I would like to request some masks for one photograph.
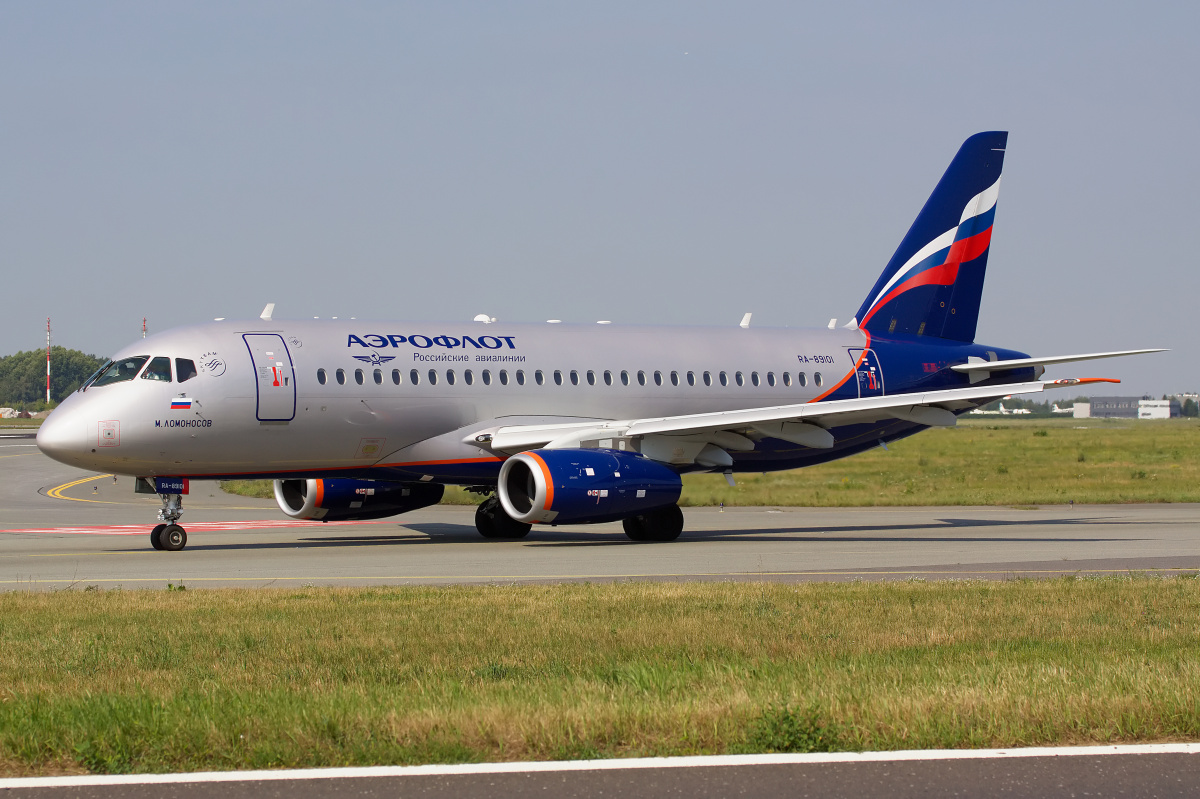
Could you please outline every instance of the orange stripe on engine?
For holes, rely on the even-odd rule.
[[[323,483],[323,479],[315,479],[315,486],[316,491],[315,502],[315,506],[319,508],[323,503],[324,488]]]
[[[540,456],[533,452],[525,453],[535,460],[542,471],[547,489],[546,492],[546,500],[544,506],[544,510],[550,510],[553,503],[554,493],[554,488],[550,472],[546,463]]]

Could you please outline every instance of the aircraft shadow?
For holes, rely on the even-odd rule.
[[[940,519],[933,523],[751,528],[731,530],[687,530],[673,545],[727,540],[777,542],[788,536],[806,536],[792,539],[796,542],[879,543],[910,543],[933,542],[958,543],[1090,543],[1146,540],[1142,538],[1112,537],[1051,537],[1035,535],[945,535],[946,531],[988,528],[1008,528],[1034,525],[1059,527],[1098,524],[1133,524],[1137,522],[1100,517],[1091,518],[1024,520]],[[620,530],[598,531],[588,526],[534,529],[529,538],[514,540],[482,539],[473,525],[445,523],[416,523],[401,526],[414,534],[399,534],[331,536],[276,542],[267,541],[223,544],[191,544],[187,549],[197,551],[387,546],[472,543],[517,544],[538,548],[648,545],[655,542],[632,542]]]

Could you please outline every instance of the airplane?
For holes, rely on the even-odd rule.
[[[752,328],[748,318],[727,328],[503,323],[484,315],[465,323],[274,319],[272,304],[255,320],[218,320],[155,334],[123,348],[53,411],[37,433],[37,445],[49,457],[80,468],[134,476],[137,491],[157,494],[163,504],[150,537],[153,548],[178,552],[188,540],[179,522],[190,479],[272,478],[278,506],[289,518],[326,521],[386,518],[438,503],[446,485],[461,485],[481,495],[474,522],[484,538],[519,539],[536,524],[581,524],[620,521],[628,538],[638,541],[674,541],[685,527],[678,501],[685,472],[739,473],[794,469],[845,457],[939,426],[1000,397],[1104,381],[1100,378],[1041,380],[1047,365],[1164,350],[1137,350],[1045,357],[974,343],[1007,138],[1007,132],[983,132],[967,138],[851,322],[813,330]]]

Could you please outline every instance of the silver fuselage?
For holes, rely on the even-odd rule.
[[[856,329],[761,329],[548,324],[416,323],[349,321],[254,321],[223,321],[175,329],[140,340],[116,353],[114,360],[140,355],[191,359],[199,374],[183,382],[136,378],[109,385],[87,387],[64,400],[43,425],[37,442],[48,455],[81,468],[138,476],[255,477],[360,475],[471,484],[492,482],[502,459],[468,442],[472,430],[494,425],[657,417],[792,404],[858,396],[866,390],[891,395],[930,386],[930,374],[913,365],[922,358],[896,343],[889,350],[876,347],[877,376],[856,375],[857,354],[872,346],[868,334]],[[741,457],[736,469],[767,470],[805,465],[793,457]],[[874,443],[921,429],[891,420],[885,430],[870,430],[855,438]],[[975,344],[939,349],[945,364],[985,350]],[[819,454],[826,460],[865,448],[857,445]],[[943,374],[942,385],[964,385],[965,378]]]

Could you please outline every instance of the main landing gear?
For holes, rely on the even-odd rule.
[[[163,506],[158,513],[158,517],[161,523],[154,527],[150,536],[152,545],[156,550],[177,551],[181,550],[186,546],[187,536],[185,529],[176,523],[182,514],[182,498],[180,494],[159,494]]]
[[[638,515],[625,518],[622,523],[627,537],[634,541],[657,542],[666,542],[676,540],[683,530],[684,520],[682,512],[678,506],[673,504]]]
[[[525,537],[531,529],[531,524],[518,522],[510,517],[504,510],[498,498],[493,494],[476,508],[475,523],[478,531],[484,538],[501,539],[519,539]]]

